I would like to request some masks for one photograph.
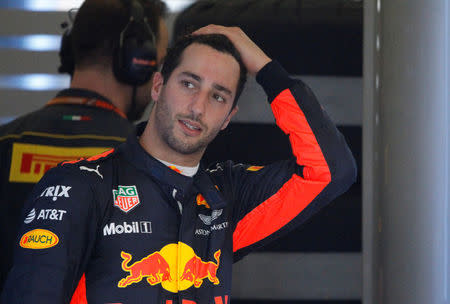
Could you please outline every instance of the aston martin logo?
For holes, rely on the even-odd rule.
[[[210,216],[208,216],[203,214],[199,214],[199,217],[205,225],[211,225],[212,222],[218,218],[219,218],[223,211],[223,209],[219,209],[217,210],[213,210]]]

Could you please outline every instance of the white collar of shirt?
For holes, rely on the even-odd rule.
[[[170,163],[169,162],[158,159],[160,162],[164,164],[168,167],[174,167],[179,170],[181,174],[186,176],[190,177],[194,176],[197,172],[199,168],[199,164],[195,165],[197,166],[191,167],[181,166]]]

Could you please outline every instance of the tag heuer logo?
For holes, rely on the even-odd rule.
[[[113,192],[114,206],[118,207],[120,209],[125,212],[128,212],[135,207],[140,203],[139,198],[137,191],[136,186],[118,186],[118,190],[112,190]]]

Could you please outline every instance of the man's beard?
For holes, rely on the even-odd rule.
[[[162,93],[159,100],[155,105],[155,118],[156,122],[155,125],[162,137],[162,140],[172,149],[178,153],[188,155],[204,151],[209,143],[215,138],[220,130],[220,126],[212,130],[208,134],[208,128],[202,123],[200,119],[193,114],[187,115],[178,115],[172,120],[171,114],[163,93]],[[196,122],[200,124],[202,128],[202,132],[207,135],[192,143],[181,141],[183,140],[175,137],[175,124],[177,124],[179,119],[188,119]]]

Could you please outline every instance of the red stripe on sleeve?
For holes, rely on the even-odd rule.
[[[75,291],[72,297],[70,304],[87,304],[86,289],[85,275],[83,274]]]
[[[302,111],[290,91],[286,89],[277,96],[271,105],[278,126],[289,136],[293,151],[299,165],[304,166],[303,173],[303,178],[295,174],[273,195],[255,208],[239,221],[233,234],[233,252],[259,241],[279,230],[306,208],[331,181],[331,173],[317,140]]]
[[[113,148],[111,149],[106,151],[100,154],[92,156],[88,158],[87,157],[87,161],[95,161],[101,158],[105,157],[114,152],[115,149]]]
[[[115,149],[113,148],[111,149],[106,151],[100,154],[92,156],[86,159],[84,157],[76,160],[62,162],[61,165],[68,164],[72,164],[85,160],[85,159],[88,161],[95,161],[103,157],[105,157],[114,152]]]

